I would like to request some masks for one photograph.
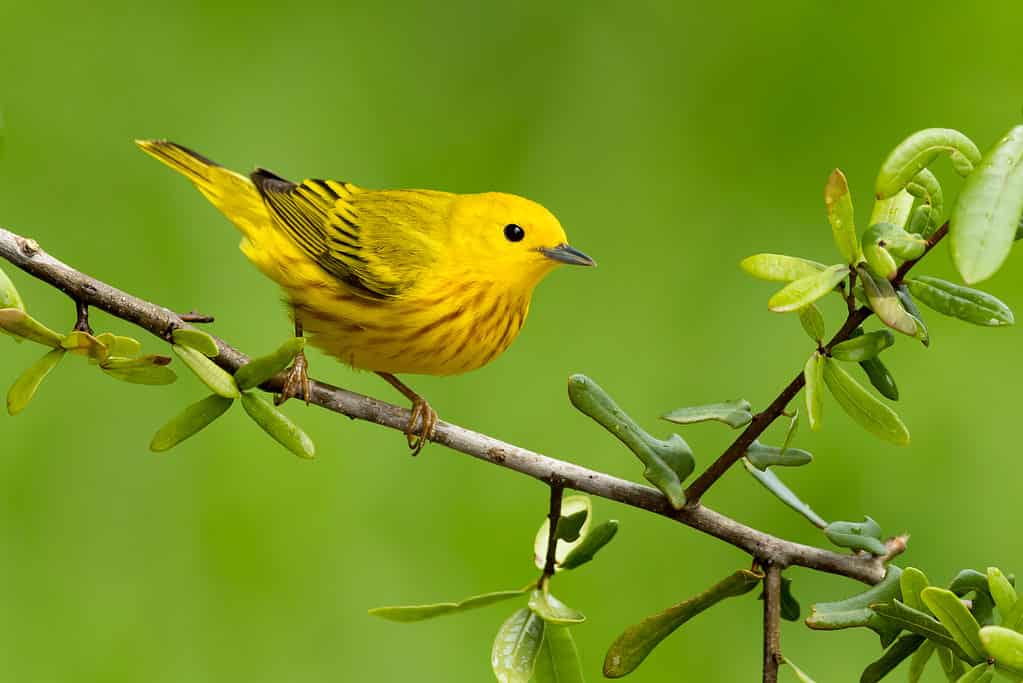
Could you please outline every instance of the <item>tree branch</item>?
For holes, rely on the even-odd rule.
[[[803,387],[805,383],[805,379],[801,371],[782,391],[766,410],[758,414],[717,460],[712,463],[685,491],[687,505],[698,505],[703,494],[733,465],[744,455],[751,444],[783,413],[787,406]],[[873,312],[865,306],[856,309],[851,308],[844,324],[823,349],[826,353],[837,344],[848,339],[854,330],[866,320]],[[934,246],[944,238],[948,230],[948,221],[928,238],[924,253],[916,259],[904,262],[899,268],[895,277],[892,281],[893,286],[899,285],[913,266],[926,256]]]
[[[768,564],[765,568],[765,576],[763,583],[763,683],[777,683],[779,666],[781,661],[780,638],[781,568],[774,564]]]
[[[750,527],[694,502],[681,510],[674,510],[660,492],[652,488],[540,454],[443,421],[437,423],[433,440],[451,449],[546,482],[559,481],[562,486],[661,515],[731,544],[763,562],[781,568],[796,565],[843,576],[870,584],[876,583],[884,577],[888,560],[904,548],[904,542],[897,547],[891,544],[889,554],[883,557],[843,554],[784,540]],[[82,273],[42,251],[36,242],[0,228],[0,256],[29,274],[85,304],[102,310],[168,341],[174,329],[188,326],[177,313],[129,294]],[[317,381],[312,381],[310,403],[341,414],[404,432],[409,420],[409,410]],[[218,339],[219,355],[214,361],[232,374],[249,360],[245,355]],[[779,414],[787,402],[782,395],[742,433],[739,440],[749,438],[747,444],[769,424],[766,416]],[[269,392],[279,392],[283,384],[283,373],[266,382],[261,388]],[[799,390],[790,384],[791,396]]]

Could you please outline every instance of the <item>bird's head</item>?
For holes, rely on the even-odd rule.
[[[531,288],[556,267],[562,264],[595,266],[593,259],[569,245],[564,231],[556,217],[542,205],[515,195],[492,192],[472,195],[461,195],[454,204],[450,221],[453,240],[461,246],[460,252],[471,261],[470,268],[480,276],[517,284]]]

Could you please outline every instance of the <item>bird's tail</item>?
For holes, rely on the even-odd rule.
[[[187,177],[207,199],[235,224],[250,241],[257,242],[261,232],[271,224],[262,198],[248,177],[234,172],[187,148],[169,141],[159,140],[135,140],[138,146],[153,157]]]

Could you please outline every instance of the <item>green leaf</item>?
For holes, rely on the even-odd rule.
[[[315,458],[315,446],[311,439],[292,421],[283,413],[250,392],[241,393],[242,406],[255,423],[261,427],[265,432],[294,454],[303,458]]]
[[[105,332],[97,335],[96,339],[107,348],[110,356],[122,358],[130,358],[138,355],[141,351],[141,343],[136,339],[129,337],[115,335],[109,332]]]
[[[1011,250],[1020,217],[1023,213],[1023,125],[1017,125],[986,153],[976,170],[967,177],[951,215],[949,232],[953,261],[965,281],[970,284],[990,278],[1001,266]]]
[[[54,349],[47,353],[20,375],[11,387],[7,395],[7,409],[9,414],[13,416],[18,414],[25,409],[34,396],[44,378],[54,369],[66,353],[64,349]]]
[[[894,335],[888,330],[879,330],[840,342],[831,348],[830,355],[837,360],[858,362],[876,357],[883,351],[894,344]]]
[[[921,591],[921,597],[924,603],[946,628],[957,643],[967,655],[972,664],[984,659],[984,647],[979,636],[980,626],[975,618],[957,596],[949,590],[932,586]]]
[[[825,382],[833,396],[846,413],[865,429],[878,437],[897,445],[908,445],[910,441],[910,434],[896,413],[877,399],[852,378],[844,369],[830,359],[825,359],[823,373]]]
[[[833,291],[846,277],[849,273],[849,267],[845,264],[837,264],[827,268],[823,271],[795,280],[774,294],[768,301],[768,308],[775,312],[787,312],[796,311],[809,305]]]
[[[885,365],[879,358],[859,362],[873,387],[883,396],[891,400],[896,401],[900,398],[898,388],[891,374]]]
[[[603,671],[606,678],[620,678],[634,671],[657,645],[682,625],[697,615],[727,598],[740,596],[748,592],[761,582],[763,574],[745,570],[738,570],[705,591],[683,602],[659,612],[628,628],[612,643],[605,658]]]
[[[940,665],[946,676],[947,680],[954,681],[966,673],[966,669],[962,660],[948,648],[944,647],[937,647],[937,654]]]
[[[866,262],[870,269],[882,278],[889,280],[893,279],[897,275],[898,265],[890,252],[882,246],[865,240],[863,247],[863,254]]]
[[[200,330],[188,328],[178,328],[172,331],[172,338],[175,345],[186,347],[197,351],[210,358],[216,358],[219,353],[219,349],[214,339],[208,334]]]
[[[817,630],[836,630],[857,627],[868,627],[880,636],[882,647],[887,647],[894,641],[900,630],[899,626],[874,611],[871,605],[895,599],[899,596],[901,571],[897,566],[889,565],[885,578],[880,582],[863,593],[838,601],[814,604],[811,608],[811,612],[805,623],[809,628]]]
[[[915,634],[908,634],[900,636],[893,645],[885,651],[883,655],[864,670],[860,678],[860,683],[876,683],[884,678],[900,664],[916,652],[925,641],[925,637]]]
[[[568,626],[547,623],[545,627],[544,639],[536,663],[534,674],[534,680],[538,683],[585,683],[582,667],[577,649]]]
[[[761,471],[744,457],[742,461],[747,471],[774,495],[791,508],[803,515],[814,525],[821,528],[828,524],[806,504],[797,497],[778,477],[775,473],[770,470]]]
[[[945,153],[949,154],[955,169],[961,175],[968,175],[980,161],[980,153],[975,144],[967,137],[956,130],[937,128],[931,128],[919,131],[911,135],[894,148],[882,164],[875,185],[875,193],[878,198],[890,197],[904,188],[924,169],[930,165],[939,154]]]
[[[958,678],[956,683],[988,683],[993,679],[994,673],[994,667],[985,662],[977,665]]]
[[[1011,613],[1016,604],[1018,597],[1014,587],[1001,571],[996,567],[987,567],[987,574],[989,591],[992,596],[1000,614],[1004,617]]]
[[[61,347],[70,352],[76,355],[82,356],[98,362],[105,360],[109,355],[107,347],[103,344],[94,336],[84,331],[72,331],[63,338],[61,343]]]
[[[133,358],[126,358],[110,357],[98,365],[107,376],[129,383],[155,386],[172,384],[177,378],[176,374],[167,366],[171,361],[170,357],[155,355]]]
[[[534,668],[544,639],[545,625],[543,620],[527,608],[521,608],[511,615],[501,626],[494,640],[491,657],[492,669],[499,683],[528,683],[533,674]]]
[[[157,431],[150,443],[150,450],[157,452],[165,451],[197,433],[222,415],[231,405],[233,400],[217,395],[211,395],[189,406],[181,413],[173,418]]]
[[[905,190],[901,190],[890,197],[883,199],[876,199],[868,225],[869,227],[883,222],[901,227],[905,225],[910,216],[914,202],[914,197]]]
[[[589,496],[579,495],[565,497],[562,502],[561,513],[563,517],[576,517],[581,514],[583,520],[578,530],[578,535],[575,540],[569,541],[562,538],[558,538],[555,552],[556,570],[560,572],[560,566],[574,549],[582,545],[588,535],[592,516],[592,504]],[[534,563],[538,569],[545,569],[550,527],[550,519],[546,517],[535,536],[534,545]]]
[[[800,683],[816,683],[812,678],[793,663],[789,658],[783,657],[781,663],[786,664],[791,667],[795,675]]]
[[[528,607],[546,622],[561,625],[575,624],[584,622],[586,618],[582,613],[566,605],[545,590],[535,589],[531,593],[528,603]]]
[[[940,216],[944,207],[944,196],[940,182],[933,172],[927,169],[923,169],[906,185],[906,191],[923,202],[922,206],[931,210],[935,216]]]
[[[822,424],[823,402],[823,358],[818,352],[814,352],[807,361],[804,367],[805,393],[806,410],[810,427],[813,431],[819,430]]]
[[[802,466],[812,462],[812,454],[804,450],[793,448],[783,449],[762,444],[755,440],[748,448],[745,456],[752,465],[761,471],[770,466]]]
[[[531,587],[521,589],[492,592],[470,597],[458,602],[447,602],[417,605],[379,607],[368,610],[369,615],[396,622],[405,623],[411,623],[479,608],[520,596],[527,592]]]
[[[258,386],[286,368],[292,363],[297,355],[303,351],[305,343],[305,337],[295,337],[290,339],[274,352],[251,360],[237,371],[234,376],[239,388],[244,391]]]
[[[663,415],[662,419],[678,424],[689,424],[713,420],[721,422],[733,428],[743,427],[752,421],[752,405],[743,398],[730,401],[713,404],[680,408]]]
[[[579,410],[593,419],[626,445],[640,460],[645,467],[644,477],[665,495],[674,509],[679,510],[685,505],[685,499],[681,483],[696,467],[689,445],[679,436],[674,434],[667,440],[656,439],[639,427],[611,398],[600,386],[584,375],[576,374],[569,378],[569,394],[572,404]]]
[[[909,607],[897,599],[892,598],[885,602],[873,603],[869,606],[877,615],[885,619],[890,623],[895,625],[896,629],[901,628],[925,637],[932,641],[937,645],[952,650],[958,658],[969,659],[965,653],[942,623],[929,615]]]
[[[848,264],[857,264],[860,259],[860,250],[855,227],[853,207],[846,177],[839,169],[835,169],[830,176],[825,187],[825,201],[829,223],[831,224],[834,240],[836,245]]]
[[[980,629],[979,638],[987,655],[995,659],[999,670],[1003,669],[1014,676],[1023,676],[1023,634],[1007,628],[996,626],[986,626]]]
[[[54,348],[60,348],[63,337],[33,318],[23,311],[17,308],[5,308],[0,310],[0,328],[12,335]]]
[[[909,336],[913,337],[917,335],[918,330],[915,319],[907,312],[898,298],[893,287],[889,281],[882,277],[875,276],[871,270],[861,265],[857,269],[870,307],[882,322],[889,327]]]
[[[592,560],[596,553],[611,541],[618,531],[618,520],[609,520],[593,528],[582,538],[582,542],[577,545],[568,552],[564,559],[558,566],[562,569],[574,569]]]
[[[826,537],[837,546],[866,551],[878,556],[883,556],[888,552],[884,543],[880,540],[881,532],[879,525],[870,517],[865,517],[865,521],[861,523],[838,521],[830,523],[823,531]]]
[[[579,537],[583,525],[588,519],[588,511],[584,510],[570,515],[561,515],[556,532],[556,538],[570,542],[576,541]]]
[[[997,298],[985,292],[958,285],[941,279],[924,276],[919,276],[906,282],[911,293],[921,302],[939,313],[978,325],[996,327],[1014,324],[1014,317],[1010,308]]]
[[[908,679],[909,683],[918,683],[929,660],[935,651],[936,647],[933,641],[925,640],[914,654],[911,660]]]
[[[902,602],[909,607],[925,613],[927,609],[922,600],[920,594],[924,589],[930,586],[927,576],[919,569],[912,567],[908,567],[903,570],[900,579],[900,583],[902,598]]]
[[[780,590],[780,617],[788,621],[798,621],[800,613],[800,604],[793,594],[791,588],[791,580],[786,577],[782,576]],[[762,590],[757,600],[764,601],[764,593]]]
[[[740,264],[742,269],[757,278],[772,281],[789,282],[813,275],[826,269],[823,264],[797,257],[777,254],[761,253],[746,258]]]
[[[25,310],[24,304],[22,299],[16,288],[5,272],[0,267],[0,309],[15,309],[23,311]]]
[[[905,283],[900,283],[895,289],[896,294],[905,309],[913,318],[917,326],[917,334],[914,336],[921,341],[925,347],[929,347],[930,343],[929,334],[927,327],[923,320],[922,316],[913,299]]]
[[[240,393],[233,377],[217,365],[205,355],[199,351],[190,347],[174,344],[172,349],[203,383],[215,393],[225,398],[234,399],[240,398]]]
[[[1001,625],[1023,633],[1023,599],[1018,599],[1012,609],[1007,613],[1002,613],[1002,621]]]
[[[803,328],[812,339],[820,343],[825,335],[825,325],[823,317],[817,306],[813,304],[809,305],[799,310],[799,314],[800,322]]]

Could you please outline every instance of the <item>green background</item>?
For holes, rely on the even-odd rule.
[[[862,218],[879,161],[906,133],[928,126],[959,127],[985,148],[1020,117],[1019,11],[1016,3],[872,3],[848,11],[809,1],[755,6],[624,3],[392,3],[344,7],[330,3],[5,3],[0,28],[0,98],[5,152],[0,160],[0,225],[37,239],[44,248],[95,276],[170,308],[215,313],[213,331],[249,353],[269,351],[290,333],[278,292],[238,253],[235,230],[187,183],[133,148],[135,137],[170,137],[242,171],[261,164],[287,177],[327,176],[375,187],[425,187],[467,192],[500,189],[536,198],[558,214],[574,244],[599,260],[596,270],[561,269],[540,286],[524,334],[504,356],[480,371],[454,378],[409,378],[446,419],[549,454],[624,477],[641,477],[633,457],[565,400],[566,376],[587,372],[656,435],[671,432],[656,416],[675,407],[742,396],[763,407],[801,366],[811,348],[795,320],[765,310],[772,286],[747,278],[735,264],[750,252],[785,251],[824,261],[836,258],[821,199],[824,182],[835,165],[846,171]],[[9,681],[486,681],[492,635],[513,604],[419,625],[395,625],[365,616],[372,605],[451,599],[532,580],[531,539],[545,511],[547,490],[532,480],[434,445],[412,461],[399,434],[295,403],[287,407],[319,444],[316,462],[297,461],[251,425],[237,408],[199,437],[162,456],[145,449],[157,426],[204,391],[190,375],[164,390],[113,383],[82,363],[67,362],[50,378],[25,414],[0,425],[0,677]],[[875,516],[887,533],[912,532],[911,549],[903,559],[943,582],[962,566],[1022,571],[1017,438],[1020,329],[978,329],[930,314],[931,349],[903,340],[887,356],[904,396],[898,408],[914,436],[910,448],[890,447],[856,428],[829,398],[823,432],[798,435],[817,461],[785,477],[828,520]],[[606,646],[625,626],[699,590],[750,560],[732,547],[644,513],[596,499],[597,518],[619,518],[621,534],[593,565],[556,580],[556,592],[590,617],[576,632],[589,679],[595,682]],[[633,675],[635,681],[754,680],[760,666],[759,605],[753,595],[725,604],[678,632]],[[821,681],[851,680],[880,649],[870,632],[817,633],[786,623],[783,651]],[[709,506],[786,538],[822,544],[821,536],[738,469],[707,496]],[[35,315],[57,328],[71,326],[72,307],[60,294],[8,268]],[[401,398],[372,374],[353,372],[314,351],[313,376],[388,400]],[[797,569],[787,572],[803,605],[860,590],[853,582]],[[1015,257],[986,288],[1023,310],[1023,270]],[[41,351],[0,339],[0,381],[11,382]],[[705,466],[733,435],[715,425],[684,430]],[[944,246],[921,271],[952,275]],[[97,313],[97,327],[130,333],[128,326]],[[943,161],[937,166],[952,196],[959,184]],[[166,350],[145,336],[147,352]]]

